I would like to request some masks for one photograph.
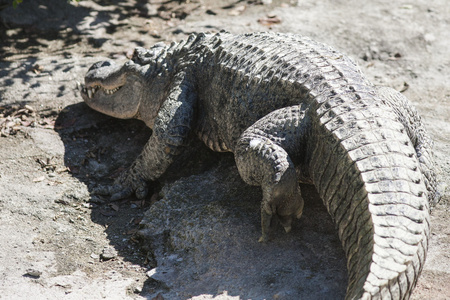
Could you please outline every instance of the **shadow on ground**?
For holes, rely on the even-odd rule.
[[[133,16],[149,17],[155,17],[149,9],[147,1],[141,0],[134,2],[122,0],[96,1],[95,5],[86,6],[74,5],[69,1],[53,0],[41,0],[25,1],[13,9],[11,0],[0,0],[0,58],[7,60],[22,52],[28,57],[42,57],[42,51],[55,52],[69,57],[76,44],[87,43],[87,48],[100,49],[111,37],[116,31],[120,31],[124,25],[122,21]],[[59,41],[55,48],[54,41]]]
[[[108,196],[93,195],[93,189],[99,185],[110,184],[136,157],[152,132],[141,121],[113,119],[93,111],[82,102],[64,108],[57,118],[55,127],[65,146],[64,162],[73,176],[86,185],[91,195],[91,221],[104,226],[107,237],[114,248],[125,260],[152,270],[140,294],[150,299],[161,293],[167,299],[184,299],[202,294],[219,295],[226,291],[228,295],[254,299],[278,297],[285,299],[295,299],[299,297],[318,299],[329,297],[343,298],[345,294],[346,280],[345,258],[331,220],[313,188],[304,185],[303,191],[306,202],[304,217],[295,224],[292,233],[286,235],[277,223],[273,224],[273,240],[267,244],[256,243],[259,233],[259,210],[260,192],[258,188],[246,186],[238,176],[232,155],[213,153],[193,138],[189,148],[194,149],[181,156],[168,171],[166,176],[152,185],[148,199],[141,201],[133,198],[109,203]]]

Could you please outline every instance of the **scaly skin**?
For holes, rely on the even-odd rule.
[[[139,199],[147,195],[146,181],[157,179],[181,151],[190,132],[195,132],[204,143],[214,151],[233,151],[241,177],[249,184],[261,186],[263,193],[261,209],[262,236],[260,241],[267,241],[271,217],[276,213],[286,231],[290,231],[292,220],[302,215],[303,203],[298,181],[314,184],[336,225],[348,259],[349,282],[346,299],[408,299],[424,264],[429,234],[429,201],[436,202],[439,198],[436,188],[435,170],[431,149],[431,142],[417,113],[405,97],[392,89],[374,87],[351,60],[332,48],[297,35],[262,33],[239,35],[221,33],[216,35],[191,35],[188,40],[169,45],[158,44],[148,50],[137,48],[131,61],[120,67],[111,62],[96,63],[87,73],[83,98],[89,106],[103,113],[120,118],[139,118],[153,129],[153,134],[138,158],[109,191],[115,200],[135,194]]]

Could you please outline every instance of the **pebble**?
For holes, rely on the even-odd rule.
[[[32,277],[39,278],[42,274],[42,272],[38,270],[34,269],[30,269],[32,268],[26,270],[26,274],[24,274]]]
[[[118,255],[116,250],[111,246],[106,246],[103,250],[100,256],[102,260],[106,261],[114,258]]]
[[[101,257],[97,254],[93,253],[92,252],[90,256],[92,259],[95,259],[97,260]]]

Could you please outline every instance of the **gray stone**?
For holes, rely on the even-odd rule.
[[[108,260],[112,259],[117,257],[117,251],[113,248],[115,247],[109,246],[105,246],[103,250],[101,254],[100,253],[100,258],[105,261]]]
[[[312,299],[343,298],[345,294],[346,276],[344,255],[330,219],[316,194],[312,195],[305,193],[306,208],[304,218],[293,227],[291,234],[285,234],[281,226],[274,226],[270,241],[266,243],[258,243],[257,237],[260,218],[258,211],[260,206],[261,192],[259,188],[248,186],[240,178],[236,167],[232,165],[233,160],[221,160],[220,165],[205,173],[186,177],[164,186],[161,192],[163,198],[157,202],[146,212],[141,224],[142,228],[139,233],[144,247],[150,248],[157,262],[157,266],[146,274],[162,286],[148,297],[152,298],[161,292],[165,299],[186,299],[192,296],[201,294],[212,295],[225,291],[230,295],[239,295],[243,299],[269,299],[273,297],[281,299]]]

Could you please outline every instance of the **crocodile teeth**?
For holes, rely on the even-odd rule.
[[[103,88],[102,87],[103,92],[108,95],[112,95],[113,94],[119,90],[119,88],[112,89],[110,90]]]
[[[90,99],[94,97],[93,96],[100,88],[105,94],[110,95],[114,94],[116,91],[120,89],[120,87],[112,89],[106,89],[99,86],[96,86],[92,87],[85,87],[83,90],[87,95]]]
[[[110,95],[116,92],[119,88],[114,88],[116,89],[102,89],[106,94]]]
[[[91,99],[95,93],[97,91],[98,87],[85,87],[84,89],[83,87],[83,92],[87,94],[88,98],[90,98]]]

